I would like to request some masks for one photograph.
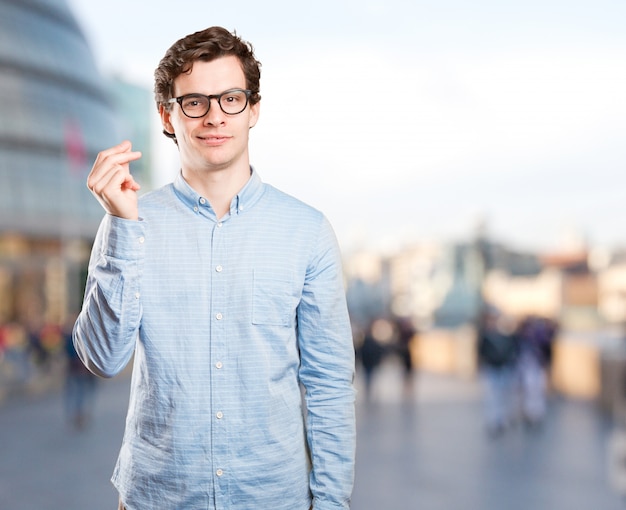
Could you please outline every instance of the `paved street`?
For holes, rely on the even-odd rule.
[[[597,412],[594,404],[558,398],[552,400],[549,418],[543,429],[531,432],[519,427],[494,441],[487,438],[482,427],[480,388],[475,381],[466,381],[440,376],[420,374],[413,399],[403,402],[397,370],[388,365],[376,380],[372,402],[358,401],[359,426],[357,478],[352,510],[529,510],[618,510],[626,507],[609,485],[607,463],[607,441],[611,426]],[[128,379],[101,381],[96,402],[96,419],[88,429],[79,432],[71,430],[64,421],[62,397],[58,392],[43,396],[5,402],[0,408],[0,510],[114,510],[118,498],[109,480],[120,443],[127,401]]]

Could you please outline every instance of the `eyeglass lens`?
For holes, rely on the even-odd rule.
[[[210,110],[210,98],[216,98],[220,107],[224,113],[233,115],[240,113],[246,108],[248,101],[248,97],[245,91],[238,90],[224,92],[218,96],[207,96],[199,94],[192,94],[184,96],[180,102],[184,114],[190,117],[202,117]]]

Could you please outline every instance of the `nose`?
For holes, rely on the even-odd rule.
[[[225,115],[220,106],[217,98],[214,97],[209,99],[209,109],[204,118],[204,123],[207,124],[214,125],[223,123]]]

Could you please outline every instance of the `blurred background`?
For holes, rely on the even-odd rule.
[[[480,349],[484,310],[496,310],[520,343],[519,327],[531,318],[554,325],[545,377],[548,407],[560,409],[554,433],[579,443],[590,440],[592,454],[579,459],[596,477],[586,493],[597,503],[599,493],[617,507],[624,485],[622,478],[626,390],[626,233],[621,221],[626,175],[626,4],[619,0],[498,2],[342,0],[301,4],[279,0],[235,3],[179,1],[0,0],[0,365],[0,417],[14,428],[0,428],[3,451],[20,439],[22,422],[13,422],[27,403],[42,406],[67,392],[67,381],[75,377],[67,328],[80,307],[90,247],[103,212],[84,184],[97,152],[128,138],[144,156],[131,167],[144,192],[171,181],[178,170],[175,145],[161,134],[152,94],[152,72],[169,46],[180,37],[212,25],[222,25],[252,42],[262,66],[262,118],[251,134],[251,161],[264,180],[324,211],[334,226],[344,254],[347,293],[359,363],[361,472],[373,480],[357,482],[358,508],[379,508],[369,491],[395,489],[396,505],[384,498],[387,508],[418,508],[420,490],[405,491],[429,477],[408,458],[388,457],[387,470],[400,469],[413,475],[384,481],[364,461],[380,462],[381,433],[397,438],[385,451],[403,448],[420,425],[401,410],[444,395],[453,421],[481,424],[486,387]],[[8,455],[0,470],[0,501],[23,473]],[[123,425],[125,387],[109,387],[109,413]],[[460,494],[466,508],[502,508],[502,500],[485,500],[478,489]],[[459,444],[460,451],[476,440],[491,454],[496,446],[474,429]],[[444,485],[426,508],[455,508]],[[559,492],[576,485],[577,477],[566,471],[552,490]],[[534,501],[534,508],[565,508],[565,503],[547,497]],[[415,454],[445,460],[451,452],[418,449]],[[572,428],[572,413],[592,428]],[[442,416],[430,432],[440,434],[448,419]],[[472,468],[490,472],[475,454]],[[579,496],[567,508],[588,508]],[[522,474],[529,484],[536,474],[531,468]],[[62,505],[31,508],[73,508],[66,500]],[[520,457],[503,455],[515,467]],[[72,423],[83,430],[85,416]],[[448,442],[435,434],[427,442]],[[392,424],[380,422],[381,416],[394,417]],[[106,485],[107,474],[95,482]]]

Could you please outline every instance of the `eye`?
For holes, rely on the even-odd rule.
[[[244,101],[245,97],[245,93],[237,91],[239,92],[231,92],[224,96],[223,100],[224,100],[228,103],[232,104],[236,104],[241,102]]]
[[[201,96],[195,95],[184,96],[182,103],[183,108],[195,109],[196,108],[201,107],[206,104],[206,99]]]

